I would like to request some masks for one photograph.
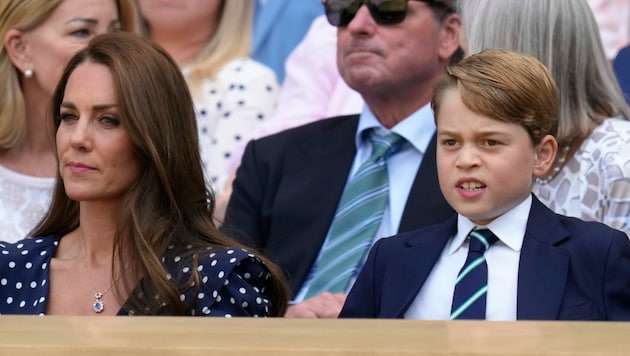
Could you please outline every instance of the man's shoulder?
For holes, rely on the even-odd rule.
[[[301,142],[305,140],[325,140],[332,135],[343,135],[354,136],[358,124],[359,114],[339,116],[323,119],[310,123],[289,129],[267,136],[258,139],[254,141],[257,145],[270,146],[281,144],[294,141]]]

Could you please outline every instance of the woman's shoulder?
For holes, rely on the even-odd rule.
[[[588,172],[594,172],[594,175],[607,177],[601,181],[603,185],[611,185],[614,181],[625,180],[630,176],[630,121],[616,118],[610,118],[605,120],[595,128],[591,134],[584,142],[581,149],[581,159],[587,163],[582,165],[584,171],[581,175],[589,175]]]
[[[230,274],[235,272],[247,280],[261,278],[266,279],[269,272],[261,259],[254,254],[244,249],[236,248],[213,248],[205,251],[199,258],[198,269],[201,276],[211,276],[219,280],[224,279]]]
[[[592,132],[585,141],[582,147],[582,151],[586,154],[586,158],[595,161],[603,161],[615,164],[619,163],[619,160],[626,161],[630,161],[630,120],[626,120],[615,118],[609,118],[600,123]]]
[[[0,306],[0,314],[40,314],[44,312],[48,284],[50,261],[54,254],[59,241],[60,236],[41,237],[29,238],[12,243],[0,243],[0,294],[4,298]]]
[[[192,315],[223,316],[269,316],[271,303],[268,295],[272,290],[273,280],[270,271],[261,259],[256,255],[244,249],[238,248],[213,247],[205,250],[199,254],[196,266],[192,266],[190,258],[178,256],[170,256],[169,270],[170,278],[175,278],[181,282],[185,281],[190,275],[194,267],[198,271],[200,285],[198,289],[192,288],[181,296],[182,300],[196,299],[197,302]],[[194,291],[197,295],[188,295]]]
[[[256,78],[256,79],[269,81],[269,85],[277,85],[277,78],[273,70],[262,63],[255,60],[250,57],[239,57],[225,64],[218,74],[219,80],[233,80],[240,77],[245,78]]]
[[[595,128],[588,138],[588,141],[599,146],[608,147],[617,147],[626,146],[630,141],[630,120],[628,120],[617,118],[610,118],[605,120]]]
[[[21,258],[24,259],[28,259],[34,256],[48,256],[53,255],[61,237],[57,235],[51,235],[44,237],[38,237],[26,238],[12,243],[0,242],[0,260]]]
[[[28,238],[12,243],[0,243],[0,276],[4,277],[15,274],[21,275],[25,278],[32,274],[36,274],[46,270],[54,254],[59,242],[59,236],[49,236],[45,237],[40,237]]]
[[[209,286],[213,289],[219,289],[224,284],[226,279],[230,278],[236,275],[255,284],[264,284],[266,280],[270,278],[270,272],[262,260],[255,254],[245,249],[240,248],[220,247],[211,247],[199,252],[196,266],[193,266],[192,260],[187,253],[168,253],[164,260],[166,266],[170,277],[182,281],[187,279],[193,268],[196,268],[200,276],[201,282]]]

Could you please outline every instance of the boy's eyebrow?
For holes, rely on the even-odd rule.
[[[492,135],[494,134],[499,135],[503,135],[506,133],[505,132],[494,130],[483,131],[483,129],[482,129],[476,133],[486,135]],[[442,129],[438,129],[437,132],[438,135],[457,135],[457,134],[462,131],[455,131]]]

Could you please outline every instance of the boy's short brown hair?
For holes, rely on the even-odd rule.
[[[555,135],[558,128],[559,105],[558,92],[554,81],[548,69],[533,56],[500,49],[488,49],[467,57],[457,64],[448,67],[445,74],[437,83],[434,91],[431,106],[437,118],[443,96],[448,89],[457,88],[465,106],[474,112],[503,121],[519,124],[526,129],[534,145],[538,144],[548,134]]]

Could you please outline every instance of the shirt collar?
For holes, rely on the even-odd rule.
[[[486,226],[489,229],[498,237],[501,242],[513,250],[517,252],[521,250],[533,197],[529,196],[516,206],[496,219]],[[462,246],[471,230],[478,226],[465,217],[458,213],[457,226],[457,232],[451,241],[448,250],[449,255],[453,254]]]
[[[371,111],[367,105],[364,105],[362,112],[359,119],[358,128],[355,134],[355,144],[358,150],[363,140],[363,132],[372,128],[378,128],[386,132],[394,132],[405,138],[415,149],[424,154],[429,143],[436,129],[433,114],[429,104],[427,104],[406,118],[401,121],[389,130],[382,125]]]

